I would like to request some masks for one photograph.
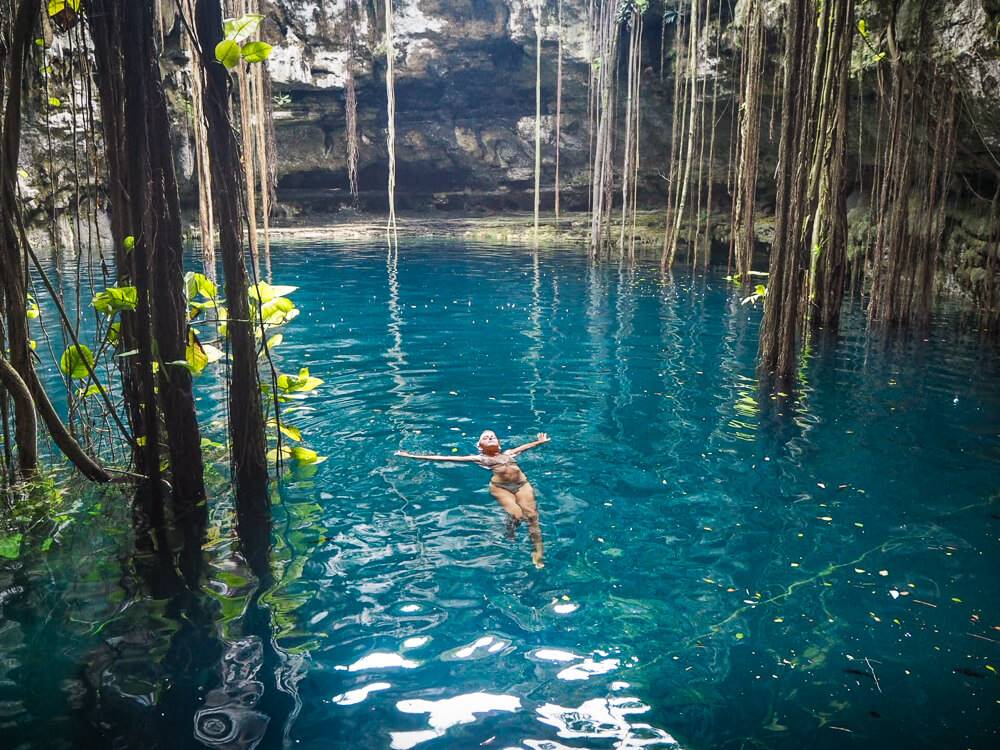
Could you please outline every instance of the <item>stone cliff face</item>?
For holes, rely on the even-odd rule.
[[[395,9],[397,168],[397,201],[401,208],[498,209],[531,207],[533,191],[535,91],[535,22],[532,0],[401,0]],[[349,66],[357,84],[360,140],[359,181],[363,207],[384,207],[387,176],[384,5],[361,1],[355,4],[353,25],[347,1],[278,0],[271,6],[276,47],[269,65],[276,95],[275,120],[279,154],[279,196],[293,210],[332,210],[348,201],[344,87]],[[585,208],[588,142],[588,80],[591,61],[584,0],[563,0],[563,84],[560,169],[566,207]],[[557,50],[557,21],[553,2],[542,12],[542,137],[544,202],[551,208],[554,176]],[[651,70],[643,154],[660,169],[666,154],[662,113],[669,109],[665,86]],[[659,70],[659,22],[647,39],[646,58]]]
[[[394,0],[396,49],[397,205],[404,210],[450,209],[468,212],[532,208],[533,192],[535,89],[535,0]],[[316,216],[348,205],[345,85],[349,69],[357,83],[360,206],[363,210],[384,211],[387,179],[384,0],[265,0],[265,36],[275,47],[268,65],[272,81],[277,150],[278,215]],[[68,37],[44,30],[46,48],[36,50],[38,69],[49,68],[48,81],[38,74],[25,134],[20,185],[30,220],[42,225],[53,204],[62,209],[61,235],[73,230],[66,217],[80,192],[84,201],[98,189],[100,173],[82,169],[80,190],[73,175],[73,142],[79,159],[86,163],[99,139],[100,123],[88,124],[85,90],[78,75],[70,85]],[[977,124],[960,146],[960,169],[980,193],[996,183],[996,156],[1000,151],[1000,41],[1000,0],[944,0],[931,4],[932,53],[958,67],[964,81],[962,102]],[[673,91],[671,63],[676,3],[650,3],[643,42],[640,203],[651,208],[663,207]],[[588,0],[563,0],[563,77],[561,154],[562,205],[568,209],[586,209],[590,137],[588,83],[592,61],[587,24]],[[725,173],[729,149],[738,35],[727,15],[719,59],[712,59],[718,32],[714,27],[700,45],[707,58],[699,74],[719,83],[715,196],[717,209],[725,210]],[[175,114],[174,144],[185,203],[193,208],[190,112],[179,23],[166,26],[162,69]],[[542,159],[543,209],[551,209],[554,178],[557,33],[556,0],[546,0],[542,20]],[[768,211],[776,143],[762,140],[761,210]],[[765,0],[773,56],[778,56],[783,0]],[[866,132],[873,132],[875,74],[864,75]],[[850,155],[856,166],[870,169],[873,154]],[[666,29],[666,66],[661,72],[661,29]],[[741,20],[746,0],[736,0],[732,13]],[[46,96],[61,99],[61,107],[45,106]],[[904,7],[920,7],[916,0],[904,0]],[[665,4],[668,24],[661,24]]]

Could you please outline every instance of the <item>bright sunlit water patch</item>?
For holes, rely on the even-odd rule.
[[[73,521],[45,553],[29,533],[20,562],[0,560],[0,735],[10,747],[125,747],[478,748],[684,748],[997,747],[1000,711],[1000,581],[997,574],[1000,503],[1000,367],[996,349],[958,331],[946,314],[929,335],[893,341],[867,340],[858,311],[849,309],[839,340],[811,342],[800,372],[801,390],[787,396],[757,392],[754,370],[759,315],[720,275],[660,274],[655,265],[590,265],[579,252],[413,241],[391,263],[383,247],[276,247],[272,281],[300,287],[292,296],[302,312],[274,353],[282,372],[306,367],[326,383],[288,418],[327,459],[313,477],[288,479],[275,495],[272,563],[277,584],[259,593],[231,537],[228,501],[217,476],[206,553],[206,584],[196,596],[171,594],[148,554],[134,554],[127,496],[70,490],[61,506]],[[487,427],[508,447],[548,431],[553,442],[526,453],[520,463],[537,490],[547,566],[534,570],[524,529],[510,542],[481,468],[405,461],[395,450],[467,455]],[[196,382],[205,425],[223,417],[220,385],[208,374]]]

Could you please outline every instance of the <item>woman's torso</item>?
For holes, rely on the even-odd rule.
[[[487,456],[483,455],[480,460],[480,465],[492,471],[494,478],[497,482],[523,482],[528,480],[516,462],[515,457],[507,453],[501,453],[495,456]]]

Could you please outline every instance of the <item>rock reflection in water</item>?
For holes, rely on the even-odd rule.
[[[254,635],[229,644],[220,664],[222,684],[208,693],[205,698],[205,707],[196,713],[194,723],[195,737],[204,745],[215,748],[250,750],[258,745],[267,730],[269,716],[254,710],[264,693],[264,685],[255,678],[263,663],[263,649],[260,639]]]

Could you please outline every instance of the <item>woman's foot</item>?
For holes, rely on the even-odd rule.
[[[536,551],[532,553],[532,561],[537,569],[542,569],[544,566],[544,564],[541,552]]]

